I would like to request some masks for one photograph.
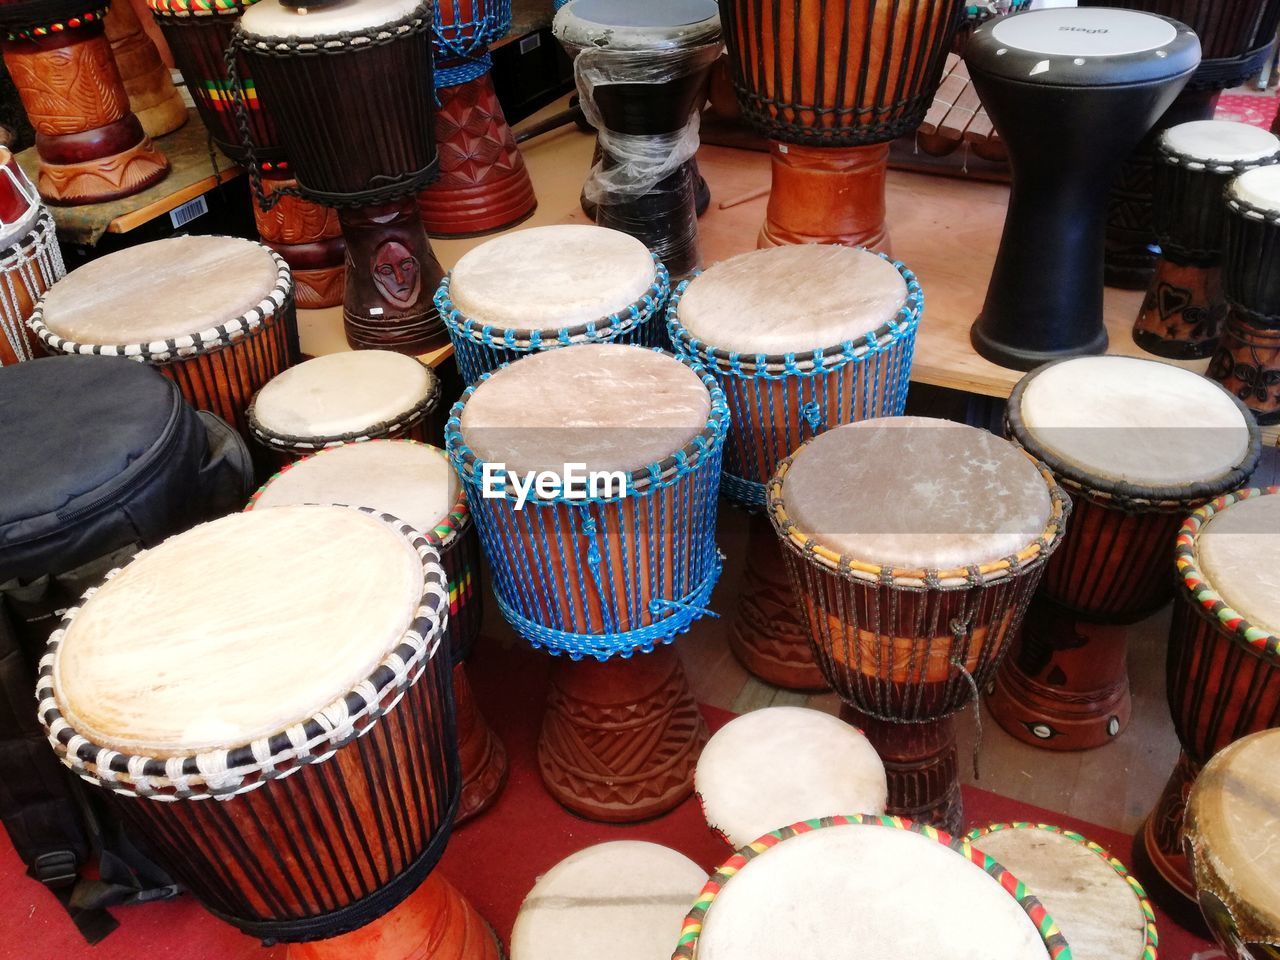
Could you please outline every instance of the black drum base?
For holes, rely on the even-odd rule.
[[[972,326],[970,333],[971,344],[979,355],[992,362],[1010,369],[1029,371],[1045,363],[1063,358],[1104,354],[1110,340],[1100,318],[1098,322],[1099,331],[1090,339],[1051,350],[1037,350],[1021,348],[1015,344],[1002,342],[984,332],[981,319]]]

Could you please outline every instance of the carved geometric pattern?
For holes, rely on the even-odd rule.
[[[8,44],[4,54],[4,59],[32,124],[40,135],[52,136],[83,133],[118,121],[129,111],[128,100],[105,38],[100,36],[71,46],[48,50],[15,50]]]

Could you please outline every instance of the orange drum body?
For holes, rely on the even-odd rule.
[[[824,0],[814,6],[790,0],[763,6],[750,0],[732,0],[721,7],[734,84],[745,117],[772,141],[773,187],[759,245],[787,243],[839,243],[888,250],[889,242],[884,220],[884,181],[889,142],[916,129],[929,108],[960,21],[961,4],[955,0]]]
[[[163,62],[156,44],[144,31],[130,0],[111,4],[104,22],[105,31],[112,48],[112,54],[133,111],[148,136],[159,137],[179,129],[188,119],[187,109],[173,82],[168,68]]]

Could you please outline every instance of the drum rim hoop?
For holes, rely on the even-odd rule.
[[[1144,887],[1124,863],[1112,855],[1110,851],[1080,833],[1052,824],[1027,821],[994,822],[971,830],[964,837],[973,846],[978,846],[982,838],[995,833],[1017,830],[1037,830],[1062,836],[1079,844],[1095,854],[1125,880],[1136,896],[1140,910],[1144,917],[1144,944],[1139,960],[1156,960],[1159,937],[1153,906]]]
[[[458,497],[449,512],[430,529],[419,531],[440,551],[442,558],[453,545],[466,531],[470,524],[470,513],[464,485],[460,483]],[[350,444],[338,444],[312,453],[300,459],[285,465],[265,481],[255,492],[244,509],[246,512],[255,508],[273,482],[300,464]],[[427,448],[441,456],[449,466],[448,453],[441,447],[415,440],[400,438],[372,438],[356,442],[377,444],[388,443],[402,443]]]
[[[1228,604],[1199,567],[1196,552],[1199,533],[1214,516],[1238,502],[1262,496],[1280,495],[1280,486],[1246,488],[1222,495],[1201,506],[1186,518],[1177,534],[1174,556],[1179,585],[1192,607],[1236,642],[1244,645],[1261,656],[1280,665],[1280,637],[1254,624]]]
[[[1230,161],[1204,160],[1173,152],[1161,138],[1156,147],[1156,157],[1162,163],[1173,168],[1194,173],[1207,173],[1220,176],[1235,176],[1258,167],[1264,167],[1280,163],[1280,146],[1271,154],[1257,159]]]
[[[255,245],[271,257],[276,267],[276,279],[273,287],[258,304],[245,313],[203,330],[194,331],[147,343],[107,344],[90,344],[62,337],[49,328],[44,319],[45,294],[35,306],[27,325],[51,352],[68,354],[118,356],[154,364],[178,362],[226,348],[270,328],[283,319],[286,306],[292,304],[294,287],[291,270],[282,256],[262,243],[230,237]]]
[[[56,224],[47,208],[42,205],[30,229],[20,238],[0,249],[0,271],[7,272],[34,261],[41,253],[51,248],[56,242]]]
[[[427,536],[395,517],[369,507],[343,507],[374,518],[406,540],[419,557],[424,578],[423,589],[405,636],[390,650],[364,681],[285,729],[248,743],[165,759],[116,751],[88,740],[63,717],[54,692],[53,669],[61,643],[84,603],[101,587],[91,588],[66,614],[50,638],[40,662],[36,691],[39,719],[58,758],[82,779],[115,793],[166,802],[225,799],[253,791],[274,780],[286,777],[311,764],[325,762],[339,749],[366,733],[418,683],[427,667],[440,653],[449,603],[447,577],[440,562],[438,548]],[[136,561],[140,553],[106,575],[104,583]]]
[[[442,383],[432,367],[421,364],[428,375],[427,392],[406,411],[359,429],[340,434],[295,435],[274,431],[263,425],[256,415],[256,404],[261,389],[254,395],[246,412],[249,429],[257,441],[270,449],[282,452],[308,451],[314,453],[325,449],[363,441],[386,438],[386,434],[406,430],[423,421],[436,407],[442,394]]]
[[[686,290],[696,277],[683,280],[670,295],[665,313],[666,326],[676,351],[719,372],[747,379],[780,379],[793,376],[818,376],[835,371],[849,362],[862,362],[893,345],[916,330],[922,318],[924,303],[923,291],[914,273],[901,262],[879,253],[880,259],[890,263],[907,284],[907,297],[894,316],[860,338],[848,340],[836,345],[783,354],[752,353],[726,350],[693,336],[678,318],[678,307]]]
[[[1042,532],[1014,555],[981,564],[942,569],[902,567],[870,563],[841,554],[821,544],[812,536],[800,530],[786,509],[782,492],[784,480],[794,460],[815,438],[810,438],[779,464],[776,472],[766,485],[768,494],[767,507],[772,525],[787,547],[809,560],[845,579],[871,584],[932,589],[964,589],[1022,576],[1039,568],[1057,548],[1065,535],[1072,502],[1051,470],[1023,448],[1016,447],[1036,468],[1047,485],[1051,501],[1050,515]]]
[[[1280,209],[1271,209],[1259,207],[1229,193],[1226,198],[1226,206],[1230,212],[1246,220],[1259,221],[1270,224],[1280,223]],[[1268,166],[1264,164],[1258,166]]]
[[[1064,936],[1040,900],[1033,895],[1018,878],[996,861],[978,850],[965,837],[957,837],[929,825],[889,815],[841,815],[803,821],[775,830],[740,848],[713,872],[684,920],[673,960],[696,960],[698,941],[702,932],[704,919],[722,888],[753,859],[785,840],[820,829],[844,826],[866,826],[901,830],[919,834],[953,850],[981,869],[1000,885],[1006,894],[1013,897],[1032,922],[1051,960],[1071,960],[1072,954]]]
[[[365,28],[361,31],[340,31],[327,35],[286,37],[252,34],[245,31],[241,22],[237,21],[229,48],[238,50],[252,48],[255,53],[270,57],[295,57],[300,54],[327,54],[340,55],[347,52],[357,52],[396,41],[407,36],[416,36],[423,33],[435,35],[434,0],[420,0],[415,8],[401,18]]]
[[[684,357],[668,353],[657,347],[649,348],[637,345],[627,345],[675,359],[697,375],[710,394],[711,408],[704,428],[680,449],[661,460],[628,472],[628,489],[620,495],[585,499],[570,499],[560,496],[544,500],[531,490],[525,502],[525,506],[550,507],[588,503],[618,502],[631,497],[661,490],[700,468],[723,448],[730,420],[727,400],[718,382],[704,367]],[[451,409],[445,430],[445,448],[464,484],[473,481],[486,462],[472,451],[462,436],[460,419],[466,404],[479,387],[499,371],[524,358],[520,357],[482,374],[478,380],[467,388]],[[499,499],[514,500],[516,495],[509,492]]]
[[[69,0],[60,6],[68,10],[83,10],[83,13],[63,13],[54,15],[54,19],[40,18],[34,26],[17,26],[23,19],[17,16],[0,18],[0,39],[5,42],[38,41],[82,28],[101,28],[103,21],[109,10],[109,3],[102,0],[84,0],[80,3]]]
[[[432,299],[451,336],[483,347],[530,352],[546,349],[543,344],[550,343],[554,346],[570,345],[577,337],[579,342],[601,342],[626,333],[634,328],[661,316],[663,306],[671,292],[669,271],[656,253],[649,253],[655,268],[654,279],[640,298],[623,308],[596,320],[574,326],[531,329],[504,327],[482,322],[464,315],[456,306],[450,294],[452,270],[446,273]]]
[[[148,9],[154,17],[171,19],[184,18],[225,17],[229,18],[238,17],[248,7],[256,4],[260,0],[146,0]]]
[[[1184,513],[1245,483],[1261,459],[1261,433],[1256,419],[1242,401],[1215,381],[1211,381],[1235,406],[1248,433],[1247,451],[1242,461],[1216,477],[1190,484],[1159,486],[1143,486],[1119,480],[1107,480],[1089,473],[1050,451],[1040,449],[1021,415],[1021,402],[1028,385],[1040,374],[1053,367],[1079,358],[1070,357],[1049,362],[1029,372],[1014,386],[1006,405],[1006,433],[1011,441],[1050,468],[1058,482],[1074,495],[1082,496],[1101,506],[1128,512],[1151,512]],[[1127,358],[1168,366],[1157,359]]]
[[[572,9],[574,3],[570,0],[555,10],[550,28],[555,39],[565,47],[574,48],[569,51],[571,59],[575,51],[596,50],[607,56],[612,54],[621,55],[659,56],[694,52],[694,48],[714,45],[723,46],[723,19],[717,3],[713,0],[714,13],[700,21],[683,24],[669,24],[665,26],[641,27],[602,23],[579,15]],[[595,31],[583,30],[606,40],[611,32],[622,28],[629,31],[659,30],[688,31],[676,37],[667,36],[649,46],[615,46],[597,43],[595,39],[584,36],[567,36],[571,24],[590,24],[600,29]]]

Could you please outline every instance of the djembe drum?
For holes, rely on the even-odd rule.
[[[346,245],[346,272],[343,308],[345,336],[353,348],[385,348],[414,355],[438,343],[445,333],[431,300],[443,274],[422,224],[416,197],[437,174],[431,56],[432,8],[429,0],[321,0],[304,6],[283,0],[260,0],[242,13],[233,35],[232,48],[252,74],[255,92],[273,119],[303,198],[336,207]]]
[[[448,600],[438,552],[422,535],[391,516],[342,507],[310,505],[234,514],[179,535],[140,555],[69,612],[43,658],[37,690],[40,718],[60,759],[83,778],[103,790],[115,809],[207,909],[253,937],[300,944],[289,949],[290,960],[348,957],[497,959],[497,946],[472,908],[433,871],[448,840],[459,788],[449,656],[441,647]]]
[[[815,4],[781,0],[766,5],[753,0],[731,0],[723,5],[724,32],[736,91],[744,115],[756,129],[771,140],[772,188],[758,245],[837,243],[888,250],[889,240],[885,220],[885,182],[890,142],[918,128],[933,99],[961,18],[962,0],[822,0]]]
[[[537,353],[486,375],[464,393],[446,427],[446,445],[466,488],[502,614],[531,645],[558,655],[538,748],[542,780],[556,800],[582,816],[609,821],[639,820],[662,814],[690,796],[697,756],[708,734],[671,641],[702,615],[721,568],[714,537],[721,455],[729,413],[715,379],[665,353],[622,344],[590,344]]]
[[[686,919],[673,960],[770,960],[781,957],[838,957],[855,960],[889,957],[925,957],[940,953],[955,960],[1070,960],[1071,953],[1061,932],[1036,897],[1012,873],[968,844],[928,826],[891,817],[837,816],[802,822],[773,831],[739,850],[711,877]]]
[[[992,676],[1017,632],[1047,560],[1062,540],[1069,501],[1050,473],[1022,450],[984,431],[949,421],[897,416],[839,426],[808,441],[781,463],[769,486],[769,512],[824,675],[845,704],[844,717],[865,732],[886,766],[889,788],[888,812],[922,822],[955,826],[962,822],[954,714],[972,701]]]
[[[1226,197],[1226,232],[1222,280],[1229,307],[1223,333],[1207,375],[1219,382],[1245,402],[1260,424],[1280,423],[1280,272],[1280,167],[1268,167],[1245,172],[1228,186]]]
[[[767,707],[738,716],[710,737],[698,761],[694,785],[709,827],[735,849],[743,847],[762,835],[791,823],[835,815],[836,810],[879,816],[884,812],[888,791],[885,767],[864,735],[837,717],[811,709],[795,707]]]
[[[29,324],[49,353],[88,353],[128,357],[154,365],[177,384],[191,405],[216,413],[251,439],[246,411],[255,392],[297,359],[298,351],[292,280],[285,260],[259,243],[237,238],[212,236],[179,236],[130,247],[87,263],[53,286],[36,305]]]
[[[1276,812],[1280,805],[1276,774],[1280,766],[1280,732],[1266,731],[1249,736],[1221,751],[1206,765],[1190,795],[1186,817],[1186,846],[1194,874],[1197,900],[1214,937],[1231,960],[1276,960],[1280,955],[1280,850],[1275,841]]]
[[[636,841],[614,841],[587,847],[565,858],[540,877],[521,905],[511,937],[511,960],[564,960],[568,958],[607,957],[611,960],[669,960],[685,915],[707,881],[706,872],[683,854],[658,844]]]
[[[104,27],[121,80],[132,110],[148,136],[158,137],[180,129],[188,120],[187,107],[174,85],[170,72],[162,60],[155,42],[144,31],[130,0],[120,0],[111,5],[104,19]]]
[[[281,466],[322,449],[373,439],[408,439],[428,442],[428,418],[440,400],[441,383],[432,370],[411,357],[387,351],[368,350],[321,356],[292,367],[275,377],[256,394],[246,413],[253,438]],[[379,504],[398,516],[392,504]]]
[[[475,706],[464,663],[479,636],[483,610],[478,542],[465,497],[443,450],[419,442],[376,440],[330,449],[286,467],[257,492],[246,510],[311,503],[372,506],[405,520],[438,550],[448,589],[449,615],[445,633],[453,659],[453,681],[462,785],[456,820],[459,824],[490,807],[505,786],[508,768],[506,751]]]
[[[1155,960],[1159,937],[1152,907],[1141,884],[1129,874],[1128,868],[1099,845],[1076,833],[1045,824],[1001,823],[975,829],[966,836],[969,842],[1015,875],[1032,890],[1054,919],[1070,946],[1072,960]]]
[[[1274,588],[1274,574],[1280,563],[1280,487],[1244,490],[1215,499],[1192,514],[1179,530],[1175,555],[1179,577],[1167,661],[1167,690],[1174,724],[1183,753],[1155,808],[1135,842],[1136,866],[1154,868],[1147,886],[1167,909],[1178,909],[1176,894],[1195,899],[1194,883],[1185,853],[1184,816],[1188,794],[1201,767],[1216,753],[1246,735],[1280,725],[1280,598]]]
[[[242,165],[251,163],[237,120],[243,119],[254,148],[253,161],[260,174],[263,196],[271,196],[279,187],[297,186],[272,121],[260,105],[249,69],[242,56],[236,66],[244,90],[242,118],[237,118],[225,61],[234,28],[243,10],[257,0],[146,0],[159,25],[203,121],[219,149]],[[282,194],[270,210],[255,196],[254,217],[262,240],[286,258],[293,272],[298,307],[319,308],[340,305],[343,295],[345,246],[335,211],[293,195]]]
[[[1280,19],[1280,0],[1233,0],[1228,4],[1215,0],[1078,0],[1080,6],[1124,8],[1169,17],[1189,26],[1200,39],[1203,59],[1186,87],[1124,163],[1111,190],[1107,219],[1106,284],[1139,290],[1147,287],[1157,260],[1153,173],[1156,161],[1156,140],[1164,129],[1188,122],[1212,119],[1222,91],[1245,83],[1269,65]]]
[[[0,50],[36,134],[40,161],[37,182],[40,194],[50,203],[64,205],[95,203],[131,196],[162,180],[170,170],[167,158],[155,148],[132,112],[101,23],[110,0],[12,0],[0,6]]]
[[[903,413],[923,296],[910,270],[864,251],[837,246],[798,245],[755,251],[719,263],[677,289],[667,313],[670,338],[677,352],[706,367],[720,382],[731,411],[722,490],[732,501],[754,512],[766,506],[765,486],[780,462],[810,436],[840,423]],[[730,641],[735,655],[753,674],[774,685],[805,690],[825,687],[783,568],[777,539],[765,518],[752,516],[746,576]]]
[[[37,192],[8,149],[0,146],[0,367],[31,359],[39,354],[38,342],[27,324],[37,300],[50,286],[66,274],[53,218],[41,203]]]
[[[1064,751],[1097,747],[1123,732],[1131,715],[1126,632],[1122,626],[1145,618],[1168,603],[1174,587],[1167,558],[1178,529],[1188,512],[1244,483],[1259,461],[1261,438],[1246,409],[1223,389],[1191,371],[1156,361],[1119,357],[1092,357],[1060,361],[1026,375],[1013,390],[1006,410],[1010,437],[1049,467],[1073,500],[1072,518],[1062,547],[1051,559],[1023,631],[997,675],[987,704],[1004,730],[1024,742]]]
[[[532,215],[537,203],[529,173],[499,103],[491,75],[492,62],[487,47],[507,35],[511,25],[511,0],[435,0],[434,79],[438,108],[435,124],[436,143],[439,154],[439,179],[420,194],[419,203],[425,227],[430,233],[443,236],[471,236],[504,229]]]
[[[436,291],[435,302],[453,343],[459,371],[467,384],[475,384],[483,374],[524,356],[572,344],[611,342],[656,346],[662,343],[661,312],[671,291],[667,269],[641,242],[619,231],[583,225],[557,225],[521,230],[489,240],[465,254]]]
[[[599,154],[583,190],[584,202],[594,206],[596,223],[637,237],[679,277],[690,275],[701,264],[697,238],[697,190],[699,175],[693,160],[699,146],[698,129],[710,69],[722,49],[719,12],[715,0],[669,0],[638,5],[624,0],[572,0],[556,12],[552,32],[574,59],[574,74],[585,117],[598,133]]]
[[[1127,156],[1182,89],[1200,61],[1200,44],[1189,27],[1164,18],[1126,10],[1065,8],[1027,11],[977,27],[963,54],[975,89],[1009,152],[1013,179],[1008,211],[984,306],[970,334],[975,350],[990,361],[1024,371],[1059,357],[1104,352],[1108,342],[1103,317],[1103,257],[1106,211],[1105,185],[1110,184]]]
[[[1226,202],[1223,194],[1231,179],[1251,168],[1280,163],[1280,138],[1245,123],[1208,120],[1181,124],[1165,130],[1157,140],[1153,179],[1153,226],[1162,251],[1133,331],[1134,341],[1149,352],[1176,360],[1208,357],[1215,351],[1228,307],[1222,288],[1221,264]]]

